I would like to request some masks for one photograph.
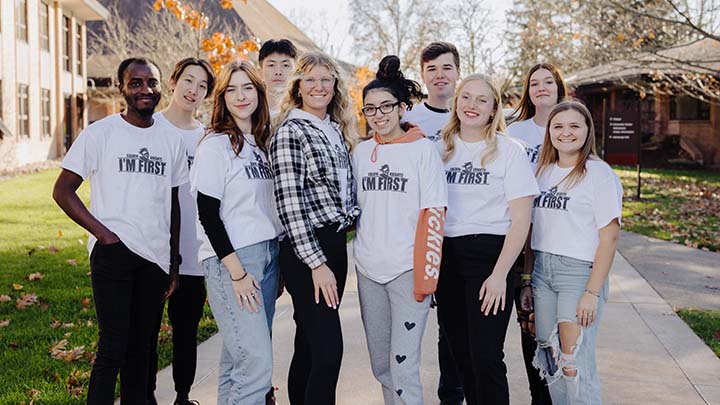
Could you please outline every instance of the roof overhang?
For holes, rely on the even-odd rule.
[[[62,8],[72,13],[76,17],[85,21],[91,21],[104,20],[109,17],[109,12],[98,0],[60,0],[59,2]]]

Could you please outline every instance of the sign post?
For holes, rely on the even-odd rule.
[[[604,160],[610,164],[615,164],[636,165],[637,169],[637,188],[636,195],[637,199],[641,199],[641,175],[640,154],[641,136],[639,115],[636,111],[630,110],[608,110],[605,119],[607,131],[605,134],[604,145]]]

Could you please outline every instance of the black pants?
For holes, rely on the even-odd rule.
[[[285,286],[292,298],[296,328],[294,352],[289,371],[288,384],[289,401],[293,405],[335,405],[336,390],[343,353],[343,340],[338,310],[328,307],[321,293],[319,305],[315,301],[311,269],[297,258],[288,237],[280,243],[280,269],[285,282]],[[327,265],[335,275],[339,296],[342,300],[347,274],[346,231],[337,232],[337,225],[333,224],[315,230],[315,234],[327,259]]]
[[[150,355],[150,342],[163,294],[168,287],[169,277],[159,266],[142,258],[128,249],[122,242],[109,245],[96,244],[90,256],[90,262],[93,293],[99,330],[98,347],[90,378],[87,404],[113,405],[116,379],[119,371],[121,382],[121,404],[144,404],[146,399],[148,366]]]
[[[195,376],[197,360],[197,336],[198,326],[201,319],[206,298],[206,290],[203,276],[180,275],[178,287],[168,300],[168,314],[172,330],[173,355],[172,360],[172,367],[174,386],[178,398],[188,398]],[[158,355],[157,351],[158,337],[161,325],[164,305],[161,305],[151,340],[151,355],[148,379],[148,399],[154,398],[154,392],[156,388],[156,377],[158,365]]]
[[[504,312],[499,310],[497,314],[485,316],[481,311],[482,303],[479,299],[479,292],[483,283],[492,272],[503,245],[504,236],[492,235],[469,235],[453,238],[445,238],[443,246],[443,261],[436,296],[441,317],[442,326],[450,343],[451,353],[458,365],[467,405],[489,404],[496,405],[509,404],[509,394],[503,348],[507,329],[512,311],[513,285],[513,272],[508,273]]]
[[[528,379],[530,394],[531,392],[531,405],[551,405],[552,403],[546,383],[540,377],[539,370],[535,368],[532,364],[535,354],[537,343],[533,334],[523,328],[523,323],[527,324],[530,320],[529,317],[532,312],[522,311],[520,304],[520,297],[521,287],[515,288],[515,303],[517,314],[517,320],[521,325],[521,343],[524,363]]]
[[[441,405],[459,405],[463,403],[464,395],[461,381],[459,375],[457,366],[451,354],[449,343],[444,331],[440,325],[438,336],[438,355],[440,374],[437,392]],[[440,311],[437,312],[438,323],[442,324]]]

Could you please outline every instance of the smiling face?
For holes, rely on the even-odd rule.
[[[198,106],[202,100],[206,97],[208,90],[208,77],[207,73],[202,67],[195,65],[187,65],[175,83],[171,80],[170,84],[173,94],[171,102],[177,105],[183,110],[187,112],[193,112]]]
[[[460,90],[457,98],[456,113],[462,128],[472,129],[483,128],[491,122],[491,117],[495,114],[496,110],[494,94],[488,83],[483,80],[470,80]]]
[[[558,86],[553,75],[548,69],[540,68],[531,75],[529,81],[529,95],[531,101],[535,107],[552,107],[558,103]]]
[[[241,128],[240,122],[250,122],[253,113],[256,109],[258,105],[258,93],[256,88],[244,71],[238,70],[231,75],[228,85],[224,93],[224,99],[227,109]]]
[[[334,89],[335,79],[327,67],[320,65],[316,65],[308,72],[300,78],[298,90],[302,100],[302,110],[309,112],[319,117],[323,118],[327,112],[327,109],[334,95]]]
[[[294,68],[294,60],[291,56],[275,52],[268,55],[262,62],[261,67],[261,74],[268,89],[277,92],[284,90],[287,82]]]
[[[459,76],[457,68],[455,65],[454,58],[452,53],[444,53],[436,58],[424,63],[422,67],[422,79],[426,87],[429,94],[434,98],[450,98],[454,93],[457,81]]]
[[[554,116],[549,124],[550,138],[552,144],[557,150],[559,155],[572,156],[579,155],[580,151],[587,141],[589,129],[584,116],[580,112],[570,109],[558,113]]]
[[[161,97],[160,73],[157,67],[151,64],[135,63],[130,63],[124,72],[123,77],[123,82],[120,90],[125,99],[128,109],[136,112],[140,115],[152,115]]]
[[[384,137],[391,136],[401,130],[400,127],[400,111],[405,111],[405,104],[395,105],[390,113],[384,113],[380,110],[398,102],[397,98],[387,91],[382,89],[375,89],[368,92],[365,97],[364,102],[364,107],[376,107],[375,116],[366,117],[368,125],[379,135]]]

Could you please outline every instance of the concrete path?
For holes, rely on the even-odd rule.
[[[636,270],[618,253],[611,273],[610,286],[611,294],[601,324],[597,350],[598,366],[603,388],[604,404],[671,404],[694,405],[709,404],[720,405],[720,361],[673,311]],[[371,374],[366,344],[359,313],[357,290],[354,272],[350,272],[347,289],[340,311],[344,334],[345,352],[338,390],[338,405],[382,405],[380,387]],[[285,294],[278,302],[274,331],[275,374],[273,380],[279,388],[278,395],[281,405],[289,404],[287,397],[287,372],[292,353],[294,329],[290,299]],[[217,335],[199,346],[199,366],[191,397],[205,405],[216,404],[217,362],[221,341]],[[519,330],[514,319],[510,324],[505,349],[512,404],[529,404],[529,395],[521,357]],[[425,404],[438,404],[435,392],[438,377],[437,354],[437,327],[435,311],[431,312],[423,343],[423,357],[421,374],[425,390]],[[157,398],[161,404],[171,404],[174,398],[171,371],[169,367],[159,372]]]
[[[628,261],[670,305],[678,309],[696,308],[720,310],[720,253],[705,251],[633,233],[623,231],[618,246],[618,250]]]

